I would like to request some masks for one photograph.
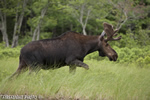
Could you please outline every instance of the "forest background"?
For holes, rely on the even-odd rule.
[[[109,23],[113,25],[115,29],[119,29],[119,35],[122,35],[122,39],[118,42],[111,42],[112,47],[119,53],[119,57],[118,62],[133,62],[131,61],[137,62],[141,66],[145,66],[143,65],[149,66],[150,62],[150,51],[149,53],[150,45],[150,4],[150,0],[93,0],[51,0],[1,0],[0,3],[0,58],[13,57],[18,57],[20,52],[20,48],[29,42],[41,39],[50,38],[58,36],[67,31],[75,31],[85,35],[100,35],[103,30],[103,22]],[[103,59],[97,57],[96,54],[92,58]]]

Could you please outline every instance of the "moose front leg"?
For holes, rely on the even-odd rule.
[[[89,68],[89,66],[81,61],[79,60],[74,60],[70,62],[69,65],[72,66],[77,66],[82,67],[88,70]]]

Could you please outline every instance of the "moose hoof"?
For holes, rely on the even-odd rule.
[[[88,66],[84,66],[84,67],[87,71],[89,68]]]

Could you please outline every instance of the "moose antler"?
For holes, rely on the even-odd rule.
[[[118,32],[118,29],[114,30],[112,25],[109,24],[105,22],[103,23],[105,34],[106,32],[107,37],[108,38],[104,40],[107,41],[111,41],[120,40],[121,38],[121,36],[117,37],[118,38],[114,38],[112,37],[119,35],[115,33]]]

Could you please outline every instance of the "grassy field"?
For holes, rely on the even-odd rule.
[[[64,67],[59,69],[53,70],[42,70],[37,74],[33,74],[29,76],[28,77],[28,72],[27,72],[23,74],[15,80],[8,81],[7,78],[17,69],[18,65],[18,58],[10,58],[8,59],[0,60],[0,95],[34,95],[38,96],[39,100],[52,100],[50,99],[57,100],[61,99],[64,100],[150,100],[150,69],[148,68],[140,68],[136,66],[133,64],[117,64],[113,62],[107,61],[86,60],[85,63],[86,63],[91,67],[88,71],[82,68],[78,67],[75,75],[69,74],[69,67],[67,66]]]

